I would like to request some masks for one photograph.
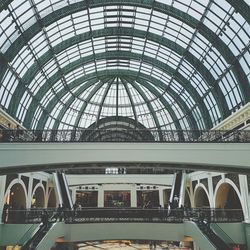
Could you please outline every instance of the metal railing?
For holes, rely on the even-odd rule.
[[[0,130],[0,143],[11,142],[42,142],[46,143],[51,142],[146,142],[191,143],[250,143],[250,130],[236,130],[232,131],[218,130],[160,130],[126,129],[95,129],[91,130],[87,129],[67,130],[16,130]]]
[[[241,209],[221,209],[185,208],[172,209],[154,208],[147,209],[137,208],[83,208],[81,209],[60,211],[59,215],[56,209],[49,209],[47,210],[50,222],[63,221],[67,223],[101,223],[124,222],[136,222],[141,223],[145,222],[164,223],[181,223],[185,220],[205,220],[209,223],[219,223],[223,222],[227,223],[234,222],[240,222],[244,221],[244,216]],[[6,214],[5,223],[14,224],[34,224],[42,222],[42,214],[45,209],[28,209],[26,210],[8,210]]]

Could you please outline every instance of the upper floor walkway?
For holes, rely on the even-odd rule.
[[[230,244],[235,243],[245,245],[247,242],[245,235],[245,226],[243,222],[244,218],[241,210],[201,209],[190,209],[186,210],[178,209],[174,210],[160,209],[116,208],[84,208],[80,210],[71,211],[67,210],[60,214],[53,210],[48,210],[50,219],[46,227],[48,233],[44,233],[43,226],[41,223],[41,210],[18,210],[20,211],[8,210],[5,219],[8,224],[0,224],[0,243],[3,245],[25,245],[31,238],[35,239],[36,234],[42,233],[42,237],[39,238],[40,242],[35,249],[49,249],[58,237],[67,242],[77,242],[94,240],[123,239],[136,240],[140,239],[155,240],[169,240],[182,241],[186,236],[191,237],[203,249],[213,250],[217,249],[206,230],[215,232],[226,242]],[[205,230],[201,226],[200,222],[206,227]],[[209,223],[210,227],[207,227],[204,223]]]
[[[151,131],[149,137],[149,131],[131,130],[126,130],[121,133],[116,131],[104,130],[39,131],[7,130],[2,130],[0,148],[0,169],[2,173],[39,171],[44,170],[65,169],[77,167],[86,164],[90,166],[106,163],[135,163],[148,164],[154,165],[164,168],[168,168],[200,170],[244,173],[250,171],[250,164],[249,160],[250,150],[250,131],[235,131],[231,132],[225,131]],[[139,134],[140,140],[136,140]]]

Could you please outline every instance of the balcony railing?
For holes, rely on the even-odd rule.
[[[106,142],[135,142],[180,143],[250,143],[250,130],[235,130],[233,131],[217,130],[160,130],[124,129],[97,129],[91,130],[87,129],[67,130],[16,130],[0,130],[0,143],[33,142],[45,143],[54,142]]]
[[[241,222],[244,221],[244,216],[241,209],[207,209],[199,208],[171,209],[171,210],[160,208],[145,209],[139,208],[83,208],[81,209],[60,211],[60,214],[54,209],[50,209],[46,210],[48,212],[49,222],[62,221],[66,223],[101,223],[124,222],[133,222],[142,223],[146,222],[161,223],[181,223],[186,220],[191,220],[195,221],[200,220],[207,220],[208,222],[219,223]],[[9,209],[3,213],[2,219],[4,223],[15,224],[30,224],[41,223],[43,214],[45,210],[43,209],[13,210]]]

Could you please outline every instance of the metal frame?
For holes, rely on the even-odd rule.
[[[102,59],[106,59],[107,66],[113,64],[108,60],[114,59],[119,68],[125,59],[128,66],[131,60],[141,59],[136,83],[146,83],[148,89],[153,90],[143,79],[138,79],[139,71],[149,64],[167,74],[169,78],[167,85],[162,82],[168,94],[172,96],[178,104],[180,110],[188,116],[187,122],[191,128],[195,129],[199,127],[197,118],[191,110],[195,108],[185,105],[185,100],[175,96],[174,81],[177,81],[198,105],[205,128],[210,128],[217,122],[225,118],[236,108],[250,100],[250,89],[247,77],[239,60],[249,48],[249,44],[245,46],[239,55],[235,55],[230,46],[225,43],[225,39],[220,38],[224,33],[227,37],[225,30],[233,18],[234,10],[227,11],[228,21],[224,20],[223,25],[216,24],[217,30],[209,29],[204,22],[206,15],[209,11],[214,13],[210,2],[205,8],[203,13],[199,13],[198,9],[194,10],[201,16],[200,20],[189,13],[176,8],[174,4],[168,5],[153,0],[139,1],[126,0],[106,1],[95,0],[90,2],[82,1],[60,8],[44,16],[37,6],[35,1],[31,0],[29,10],[33,11],[35,22],[26,29],[20,25],[20,20],[16,16],[15,10],[20,7],[23,3],[18,6],[12,6],[11,1],[5,0],[0,3],[0,11],[6,9],[10,12],[10,16],[14,21],[19,35],[10,42],[10,46],[0,54],[0,62],[1,66],[0,79],[6,80],[9,73],[13,75],[12,79],[17,78],[19,83],[12,96],[8,111],[13,117],[19,117],[20,109],[26,109],[29,98],[33,98],[23,122],[27,127],[31,127],[32,120],[37,119],[36,108],[44,110],[37,127],[46,126],[41,119],[47,111],[46,117],[50,116],[51,105],[63,104],[61,115],[68,108],[71,101],[66,105],[61,101],[60,96],[64,98],[67,93],[71,95],[70,100],[80,98],[81,91],[74,92],[69,86],[67,80],[68,75],[80,66],[80,61],[71,62],[65,67],[61,67],[57,57],[60,53],[69,49],[74,45],[80,46],[81,42],[90,40],[93,53],[93,56],[85,57],[86,61],[93,62],[96,75],[99,70],[97,63]],[[89,31],[63,41],[55,46],[51,42],[48,28],[57,21],[61,20],[67,16],[79,13],[87,10],[88,23],[90,27]],[[152,31],[154,23],[155,11],[164,14],[168,23],[172,17],[176,19],[176,25],[185,30],[184,24],[194,29],[193,35],[186,47],[157,34]],[[215,53],[217,51],[223,56],[225,71],[217,78],[209,71],[208,65],[205,61],[208,53],[203,47],[203,55],[198,58],[192,51],[192,43],[196,43],[198,35],[206,39],[209,43],[210,50]],[[164,65],[158,58],[154,59],[146,55],[146,43],[154,42],[169,49],[180,56],[179,62],[176,68]],[[199,72],[209,87],[205,94],[200,94],[198,90],[192,85],[194,77],[187,78],[181,73],[186,62],[193,66],[194,72]],[[17,61],[16,55],[22,52],[26,45],[35,61],[25,73],[20,76],[15,67]],[[148,25],[146,31],[123,27],[127,23],[132,26],[136,18],[137,8],[142,8],[150,11]],[[31,39],[41,31],[50,50],[42,55],[37,56],[33,50]],[[249,24],[250,8],[243,0],[237,1],[226,0],[229,4],[235,8]],[[95,14],[91,13],[99,8],[104,8],[105,15],[104,28],[95,30],[91,18]],[[128,53],[124,48],[135,38],[145,39],[141,55],[132,52]],[[32,92],[31,82],[40,72],[47,80],[34,96]],[[105,37],[105,53],[99,53],[95,52],[95,39]],[[57,73],[49,78],[47,66],[51,61],[55,62]],[[225,86],[222,80],[229,76],[234,77],[235,85]],[[3,91],[9,95],[9,91],[13,92],[14,85],[5,83]],[[55,90],[60,79],[65,89],[59,93]],[[229,106],[228,99],[229,93],[235,100],[241,98],[240,102],[235,104],[232,100]],[[129,99],[136,117],[132,94],[127,91]],[[78,116],[76,126],[79,122],[80,117],[88,103],[86,102]],[[55,121],[53,129],[59,126],[61,114]],[[118,52],[116,53],[109,51],[110,46],[117,46]],[[194,11],[192,4],[196,0],[191,0],[188,7]],[[108,40],[116,36],[117,42],[113,43]],[[116,27],[110,29],[109,24],[117,23]],[[21,101],[26,95],[30,96],[26,102]],[[44,96],[50,100],[46,104],[43,100]],[[214,98],[209,105],[206,98]],[[97,89],[87,98],[90,99],[96,93]],[[116,107],[118,113],[118,86]],[[99,107],[98,118],[103,107]],[[177,36],[186,34],[179,31]],[[3,105],[8,105],[6,98]],[[112,16],[115,20],[119,15],[119,19],[112,21]],[[160,47],[154,52],[158,54]],[[171,115],[178,128],[175,118]],[[167,108],[166,101],[161,98],[165,104]],[[123,14],[129,11],[129,15]],[[76,31],[74,24],[72,28]],[[217,105],[219,111],[215,110]],[[116,15],[111,13],[116,11]],[[240,92],[237,91],[239,85]],[[103,104],[105,96],[101,102]],[[154,117],[155,122],[158,117]],[[0,29],[2,29],[0,20]]]

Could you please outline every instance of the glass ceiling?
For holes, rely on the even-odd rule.
[[[159,1],[149,0],[94,0],[90,1],[72,0],[1,0],[0,5],[0,104],[8,113],[19,121],[27,128],[70,129],[77,127],[86,128],[101,119],[113,116],[127,117],[141,123],[147,128],[166,129],[209,129],[238,109],[250,100],[250,56],[249,52],[250,42],[250,0],[185,0],[163,0]]]

